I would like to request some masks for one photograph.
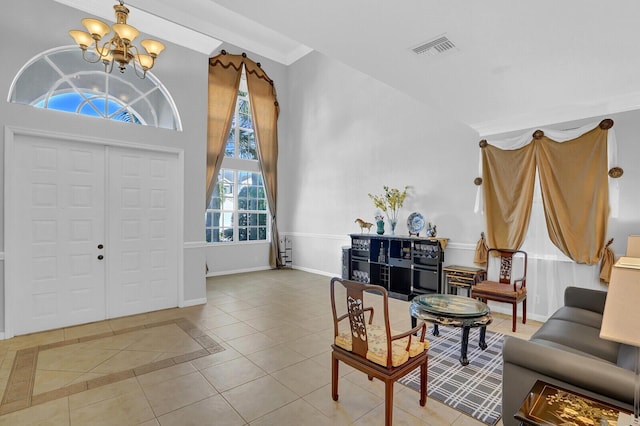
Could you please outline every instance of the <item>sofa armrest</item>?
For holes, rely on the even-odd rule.
[[[552,377],[558,380],[589,391],[596,394],[606,395],[611,398],[627,403],[633,403],[635,374],[631,371],[622,368],[613,363],[550,346],[505,335],[503,350],[503,362],[517,365],[542,375]]]
[[[603,313],[607,292],[603,291],[577,287],[566,287],[564,295],[564,305],[572,307],[580,308],[595,312],[602,314]]]

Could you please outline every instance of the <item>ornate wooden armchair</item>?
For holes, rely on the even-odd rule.
[[[420,367],[420,405],[424,406],[426,402],[427,378],[427,358],[428,341],[425,341],[426,325],[422,323],[414,328],[403,333],[397,333],[390,328],[387,290],[380,286],[333,278],[331,282],[331,303],[334,322],[334,343],[332,347],[332,399],[338,401],[338,372],[339,360],[365,373],[371,381],[375,377],[385,383],[385,425],[390,426],[392,422],[393,396],[393,385],[395,381]],[[374,308],[364,306],[364,294],[379,293],[382,297],[383,315],[382,324],[373,324]],[[336,286],[340,294],[340,299],[336,301]],[[369,321],[365,322],[365,312],[369,312]],[[342,290],[346,291],[346,298],[342,299]]]
[[[500,268],[498,272],[498,281],[493,281],[488,279],[477,284],[472,289],[472,297],[480,299],[485,303],[490,300],[512,304],[512,331],[516,332],[517,312],[517,304],[521,302],[523,307],[522,322],[526,324],[526,299],[527,295],[526,286],[527,262],[527,253],[520,250],[514,250],[492,248],[488,250],[487,278],[496,274],[490,275],[490,266],[492,262],[492,257],[499,256],[500,264]],[[522,262],[522,276],[518,278],[513,278],[513,267],[515,259],[519,259],[518,263]]]

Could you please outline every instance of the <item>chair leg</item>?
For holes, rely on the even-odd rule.
[[[428,357],[420,367],[420,406],[425,406],[426,402],[427,389],[427,385]]]
[[[523,324],[526,324],[526,299],[524,299],[523,302]]]
[[[392,421],[393,399],[393,381],[390,380],[385,382],[385,426],[392,426]]]
[[[332,399],[335,401],[339,400],[338,399],[338,365],[339,361],[332,352]]]
[[[516,332],[517,313],[517,303],[513,303],[512,306],[512,331],[515,332]]]

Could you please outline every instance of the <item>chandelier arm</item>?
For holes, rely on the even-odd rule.
[[[110,74],[113,70],[115,60],[107,61],[109,60],[105,60],[103,61],[105,68],[105,73]]]
[[[89,58],[86,54],[88,49],[87,48],[83,48],[82,51],[82,56],[84,60],[90,63],[96,63],[100,61],[101,60],[101,56],[99,54],[98,57],[94,60]]]
[[[141,79],[145,79],[146,75],[146,70],[142,69],[142,73],[141,75],[137,65],[136,64],[137,60],[135,59],[131,62],[133,62],[133,68],[135,73],[137,77]]]
[[[99,45],[98,41],[95,42],[95,46],[94,50],[98,55],[100,60],[101,59],[105,57],[109,54],[111,50],[110,47],[112,43],[113,45],[113,39],[111,39],[103,44],[101,48]]]

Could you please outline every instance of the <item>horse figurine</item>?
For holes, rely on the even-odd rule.
[[[355,221],[355,223],[358,223],[361,229],[361,233],[363,233],[365,228],[366,228],[368,233],[369,233],[371,228],[374,225],[371,223],[369,223],[359,218],[358,217]]]

